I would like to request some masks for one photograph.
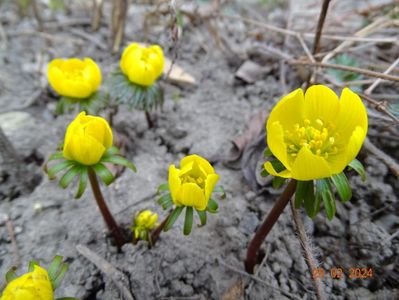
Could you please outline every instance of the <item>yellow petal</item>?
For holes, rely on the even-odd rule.
[[[334,91],[327,87],[323,85],[314,85],[307,89],[305,96],[305,107],[304,105],[305,113],[305,117],[312,121],[319,119],[325,123],[335,123],[337,115],[339,110],[340,104],[337,96]]]
[[[195,161],[202,170],[207,174],[213,174],[215,173],[214,169],[210,163],[205,159],[198,155],[194,154],[190,155],[189,155],[181,159],[180,163],[180,167],[183,169],[186,165],[191,163]]]
[[[344,88],[341,95],[340,102],[340,110],[336,120],[337,125],[335,131],[340,134],[340,141],[345,144],[346,144],[356,127],[360,126],[363,130],[366,136],[367,133],[368,125],[367,111],[362,101],[358,95],[354,93],[348,88]]]
[[[208,201],[219,179],[219,175],[217,174],[211,174],[207,176],[205,184],[205,200],[207,204],[208,202]]]
[[[80,123],[87,125],[82,127],[86,130],[87,134],[92,136],[95,138],[107,148],[111,147],[113,142],[113,137],[112,130],[107,122],[104,118],[96,116],[87,115],[79,115]]]
[[[55,59],[50,62],[50,63],[48,67],[47,75],[49,83],[54,90],[60,95],[64,95],[64,88],[63,84],[62,84],[65,79],[64,75],[60,67],[62,65],[63,61],[60,59]]]
[[[269,148],[275,157],[289,170],[291,169],[291,165],[290,160],[287,155],[287,146],[284,140],[284,134],[283,129],[281,125],[277,120],[273,123],[268,122],[267,133],[267,144]]]
[[[92,93],[96,91],[100,85],[102,80],[102,76],[101,71],[98,65],[90,58],[85,58],[84,61],[85,67],[83,73],[85,79],[89,82],[90,82],[92,90]]]
[[[302,89],[298,89],[283,97],[275,106],[272,110],[269,116],[266,127],[269,132],[269,124],[273,124],[277,121],[279,122],[284,130],[291,130],[294,126],[294,124],[303,122],[304,108],[304,97]]]
[[[318,179],[329,177],[332,175],[331,169],[325,159],[312,153],[308,148],[304,147],[298,152],[298,154],[295,161],[292,166],[291,173],[292,171],[292,178],[305,181],[307,180]]]
[[[85,165],[92,165],[96,164],[100,160],[106,149],[104,146],[95,139],[89,136],[82,134],[74,134],[68,142],[64,146],[64,156],[68,159],[77,161]]]
[[[267,161],[264,165],[265,170],[271,175],[274,176],[276,176],[284,178],[292,178],[292,176],[291,171],[290,171],[287,169],[280,172],[277,172],[274,168],[270,161]]]
[[[149,55],[148,62],[153,66],[156,78],[157,78],[162,74],[164,66],[164,57],[163,52],[160,46],[156,45],[154,45],[148,48],[149,52]]]
[[[89,82],[85,81],[69,79],[65,79],[61,82],[62,84],[63,96],[83,99],[89,97],[93,92],[92,86]]]
[[[169,173],[168,178],[169,189],[171,193],[172,199],[175,204],[179,206],[181,204],[178,200],[178,195],[180,191],[181,187],[181,180],[179,176],[179,172],[181,172],[177,169],[176,169],[175,165],[170,165],[169,169]]]
[[[132,43],[127,47],[125,48],[122,54],[120,62],[120,66],[122,70],[126,75],[127,73],[128,66],[126,63],[126,58],[131,55],[133,55],[138,58],[140,58],[141,54],[140,56],[141,46],[137,43]]]
[[[201,211],[205,209],[207,205],[207,200],[206,202],[204,192],[197,184],[193,183],[184,183],[182,186],[181,198],[180,200],[181,204],[188,206],[191,206]]]
[[[366,133],[361,126],[357,126],[355,130],[353,131],[352,135],[349,140],[347,147],[346,158],[346,164],[348,164],[354,159],[355,159],[359,152],[363,144],[364,140],[366,136]]]

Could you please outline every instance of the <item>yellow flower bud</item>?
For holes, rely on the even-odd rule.
[[[55,59],[51,61],[48,67],[48,80],[53,89],[60,95],[67,97],[77,98],[86,99],[96,91],[101,83],[102,77],[100,69],[96,63],[91,58],[85,58],[82,60],[75,58],[69,59]]]
[[[54,298],[52,286],[47,271],[39,266],[35,265],[33,271],[25,274],[11,281],[6,287],[0,299],[1,300],[53,300]]]
[[[133,231],[134,229],[134,234],[136,239],[139,237],[141,232],[144,231],[148,231],[154,228],[155,228],[157,220],[158,220],[158,214],[154,213],[150,210],[146,210],[142,211],[135,217]]]
[[[174,164],[169,167],[169,186],[173,201],[176,206],[190,206],[195,208],[200,211],[205,210],[211,195],[216,184],[219,179],[219,175],[215,173],[214,169],[207,160],[197,155],[190,155],[183,158],[180,162],[181,169],[177,169]]]
[[[139,85],[146,86],[151,86],[162,73],[164,65],[164,56],[161,47],[157,45],[153,45],[148,47],[144,47],[137,43],[133,43],[124,49],[120,62],[120,67],[123,73],[128,77],[130,81]]]
[[[112,146],[113,137],[111,128],[105,119],[95,116],[88,116],[85,112],[81,112],[70,124],[67,128],[64,141],[63,154],[64,157],[69,160],[73,160],[85,165],[93,165],[97,163],[108,148]]]

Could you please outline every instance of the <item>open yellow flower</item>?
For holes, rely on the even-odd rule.
[[[287,178],[292,178],[303,181],[324,178],[341,173],[344,169],[358,154],[366,136],[368,125],[368,121],[366,109],[359,96],[347,88],[343,89],[340,100],[331,89],[322,85],[314,85],[307,90],[304,96],[302,89],[297,89],[280,100],[271,112],[266,126],[267,132],[267,144],[274,156],[283,164],[286,169],[280,172],[276,171],[270,162],[266,162],[264,167],[271,175]]]
[[[47,271],[39,266],[35,264],[34,270],[23,275],[11,281],[6,287],[0,299],[1,300],[53,300],[54,298],[52,286]]]
[[[137,43],[133,43],[124,49],[120,62],[120,67],[123,73],[128,77],[130,81],[139,85],[146,86],[151,86],[162,73],[164,65],[164,57],[163,52],[160,46],[156,45],[145,47]]]
[[[84,165],[93,165],[100,161],[101,157],[108,148],[112,146],[113,137],[111,128],[105,119],[95,116],[88,116],[85,112],[81,112],[69,125],[66,131],[63,150],[63,156],[67,159],[76,161]]]
[[[153,229],[156,225],[156,223],[158,219],[158,214],[154,213],[150,210],[144,210],[139,213],[135,218],[134,223],[134,234],[136,239],[139,237],[141,232],[144,231],[148,231]]]
[[[174,164],[169,167],[169,176],[168,181],[172,199],[176,206],[190,206],[195,208],[200,211],[205,210],[213,190],[216,184],[219,179],[219,175],[215,173],[214,169],[207,160],[197,155],[190,155],[183,158],[180,162],[181,169],[177,169]]]
[[[65,59],[60,59],[58,58],[51,61],[48,67],[48,79],[51,86],[58,94],[66,97],[79,98],[83,99],[88,97],[96,91],[101,83],[102,77],[100,69],[96,63],[91,58],[85,58],[81,60],[77,58]]]

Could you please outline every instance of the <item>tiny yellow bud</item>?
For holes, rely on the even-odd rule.
[[[137,214],[134,220],[134,223],[133,230],[135,238],[138,239],[142,232],[145,231],[149,231],[156,227],[157,225],[156,223],[158,219],[158,214],[154,213],[150,210],[144,210]]]

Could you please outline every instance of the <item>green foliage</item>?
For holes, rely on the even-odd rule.
[[[97,115],[108,105],[109,101],[109,95],[106,93],[101,91],[97,91],[87,98],[83,99],[67,97],[61,97],[57,103],[56,109],[56,113],[60,115],[72,111],[76,107],[78,107],[79,111],[84,111],[90,115]]]
[[[119,104],[127,104],[130,109],[137,109],[145,111],[155,110],[162,107],[164,102],[164,98],[163,91],[159,84],[155,83],[148,87],[141,86],[130,82],[126,75],[119,69],[110,76],[107,82],[107,85],[110,92],[111,97]]]
[[[336,69],[328,69],[327,72],[334,77],[340,82],[348,82],[353,81],[360,80],[364,77],[361,74],[349,71],[340,70]],[[340,54],[342,55],[338,55],[329,62],[338,65],[353,67],[360,67],[360,65],[358,61],[354,58],[346,54]],[[354,91],[356,92],[360,92],[363,90],[358,86],[351,86],[349,83],[349,87]]]

